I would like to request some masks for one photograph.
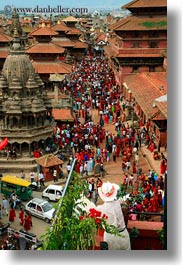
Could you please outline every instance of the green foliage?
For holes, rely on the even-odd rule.
[[[98,226],[96,223],[94,218],[88,217],[84,218],[80,218],[78,207],[81,204],[84,206],[84,203],[78,203],[77,202],[85,192],[88,188],[88,185],[83,178],[82,180],[79,175],[74,172],[72,174],[72,179],[69,184],[68,188],[62,202],[60,209],[58,207],[59,202],[55,207],[57,208],[58,212],[54,221],[53,226],[48,229],[46,233],[42,237],[44,243],[41,250],[84,250],[93,249],[95,242],[95,236],[97,232]],[[114,226],[108,225],[105,219],[102,219],[102,226],[109,233],[120,235],[117,228]]]
[[[163,246],[164,244],[164,229],[163,228],[157,231],[157,232],[159,236],[160,241],[162,244]]]
[[[116,195],[117,199],[124,197],[126,195],[127,195],[126,189],[125,188],[123,184],[121,183],[119,186],[119,190],[117,192],[117,197]]]
[[[129,232],[131,242],[137,238],[138,238],[138,237],[140,234],[139,230],[135,227],[133,227],[130,232],[130,234]]]
[[[128,202],[130,206],[133,206],[137,203],[142,203],[143,199],[143,196],[140,194],[135,194],[137,195],[133,195],[128,198]]]
[[[147,28],[155,28],[156,27],[157,28],[167,26],[167,21],[152,22],[146,21],[147,22],[140,23],[137,25],[143,26]]]

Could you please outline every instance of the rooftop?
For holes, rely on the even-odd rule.
[[[14,39],[12,37],[2,32],[0,32],[0,42],[8,42],[8,43],[12,41]]]
[[[142,73],[132,74],[128,76],[124,79],[124,81],[129,89],[131,90],[132,95],[136,100],[142,109],[145,114],[150,118],[153,116],[159,115],[158,111],[159,109],[155,107],[155,109],[153,103],[155,99],[167,93],[167,76],[166,72],[152,72],[150,73]],[[160,119],[165,119],[164,115],[160,115]],[[160,88],[162,87],[163,89]]]
[[[47,43],[37,43],[30,47],[31,48],[26,49],[25,53],[32,54],[38,53],[39,55],[39,53],[50,54],[48,53],[53,54],[60,54],[64,53],[65,49],[51,42]]]
[[[65,32],[70,30],[71,29],[67,26],[66,25],[64,22],[58,22],[58,23],[52,26],[51,29],[55,31],[61,31]]]
[[[35,28],[31,33],[30,31],[29,36],[52,36],[57,35],[59,34],[50,28],[48,27],[37,27],[39,28]]]
[[[127,4],[126,4],[121,7],[122,9],[137,8],[152,7],[167,7],[167,0],[134,0],[132,1]]]
[[[72,16],[68,16],[70,17],[67,17],[61,20],[64,22],[78,22],[79,20]]]
[[[130,31],[139,30],[143,31],[154,30],[167,30],[167,17],[163,16],[155,17],[142,17],[134,16],[130,16],[123,19],[121,19],[117,22],[111,25],[109,28],[114,31],[123,31],[128,30],[126,31],[132,30]]]
[[[55,120],[68,121],[66,120],[73,121],[74,121],[74,119],[71,113],[71,110],[69,109],[53,109],[52,112],[52,114]]]
[[[59,60],[52,61],[40,60],[36,60],[38,61],[33,61],[32,64],[35,69],[37,73],[42,74],[52,74],[56,73],[61,74],[69,74],[71,72],[72,66],[63,62]]]

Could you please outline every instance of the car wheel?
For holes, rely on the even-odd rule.
[[[47,218],[45,219],[46,223],[49,223],[51,221]]]

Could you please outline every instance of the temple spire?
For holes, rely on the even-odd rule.
[[[20,37],[21,37],[23,32],[21,26],[19,19],[19,16],[15,7],[14,7],[12,15],[12,22],[10,30],[11,35],[15,34],[14,33],[14,29],[16,28],[18,32],[19,36]]]

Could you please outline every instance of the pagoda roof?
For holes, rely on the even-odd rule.
[[[163,16],[157,17],[144,17],[134,16],[130,16],[125,18],[124,18],[110,26],[109,28],[114,31],[131,31],[138,30],[142,31],[155,30],[167,30],[167,18],[166,16],[162,17]]]
[[[64,22],[78,22],[79,20],[72,16],[68,16],[70,17],[67,17],[61,20]]]
[[[51,27],[52,30],[57,31],[61,31],[66,32],[70,30],[71,29],[67,26],[66,25],[64,22],[60,22],[56,24]]]
[[[2,32],[0,32],[0,42],[7,42],[7,43],[12,41],[14,39],[12,37]]]
[[[52,39],[52,42],[62,47],[74,47],[75,45],[76,44],[72,41],[68,39],[64,39],[57,37],[56,37]]]
[[[136,8],[140,8],[149,7],[147,8],[154,7],[167,7],[167,0],[136,0],[129,2],[129,3],[122,6],[121,8],[124,9]]]
[[[0,49],[0,58],[4,58],[5,59],[9,54],[10,50],[8,49]]]
[[[82,48],[88,48],[88,45],[85,43],[78,40],[73,40],[74,46],[73,48],[79,49]]]
[[[53,154],[49,154],[42,156],[36,159],[37,164],[41,165],[43,167],[50,167],[63,164],[64,162]]]
[[[37,27],[39,28],[35,28],[31,33],[30,31],[29,36],[54,36],[59,34],[50,28],[48,27]]]
[[[131,58],[135,57],[139,58],[137,57],[143,58],[145,57],[152,58],[150,57],[154,58],[163,57],[162,54],[158,53],[122,53],[118,54],[114,57],[121,58],[126,58],[131,57]]]
[[[136,101],[140,106],[145,114],[148,118],[154,117],[156,118],[158,116],[157,120],[158,119],[164,119],[165,118],[163,114],[161,114],[159,118],[159,113],[160,113],[158,108],[153,106],[154,100],[161,96],[165,95],[167,92],[167,73],[165,72],[155,72],[147,73],[149,72],[145,73],[140,73],[128,75],[124,80],[124,82],[131,91],[133,97],[135,97]]]
[[[106,37],[104,33],[100,33],[96,38],[97,41],[105,41]]]
[[[63,62],[59,60],[52,61],[38,60],[36,61],[32,61],[32,64],[38,74],[52,74],[56,73],[61,74],[67,74],[71,73],[72,67],[72,66]]]
[[[112,45],[108,45],[104,47],[104,50],[108,58],[115,57],[118,55],[118,52],[115,51],[111,46]]]
[[[32,46],[25,51],[25,53],[32,54],[39,53],[37,54],[41,53],[56,54],[60,54],[64,53],[65,49],[51,42],[47,42],[49,43],[37,43]]]
[[[82,33],[82,31],[81,31],[75,27],[69,27],[69,32],[68,30],[67,35],[81,35]]]
[[[55,120],[65,121],[69,120],[67,121],[74,121],[74,118],[72,114],[70,109],[52,109],[52,116],[53,116]]]

